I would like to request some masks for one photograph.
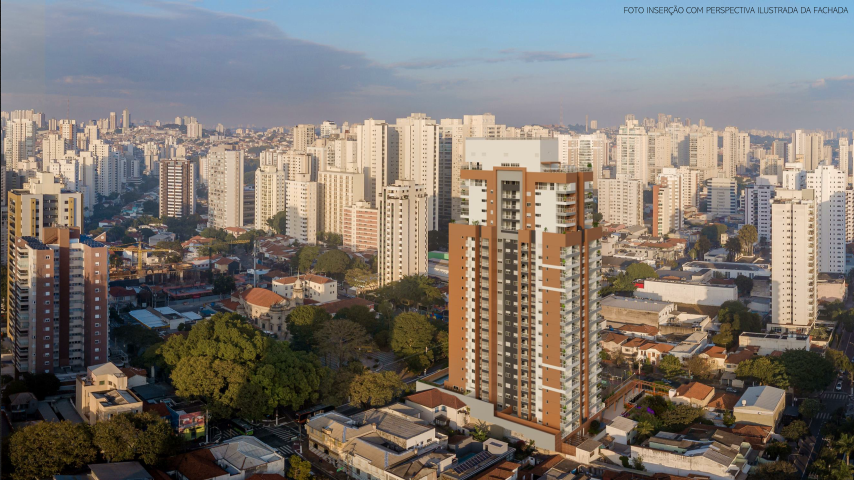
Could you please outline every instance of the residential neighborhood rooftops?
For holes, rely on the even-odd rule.
[[[374,424],[378,430],[382,431],[394,436],[405,439],[417,436],[432,429],[433,428],[416,423],[419,419],[402,417],[380,409],[371,409],[352,416],[352,419],[358,424]]]

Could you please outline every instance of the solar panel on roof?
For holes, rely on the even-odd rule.
[[[487,451],[482,451],[456,466],[453,471],[458,474],[463,472],[474,467],[484,461],[492,457],[491,453]]]

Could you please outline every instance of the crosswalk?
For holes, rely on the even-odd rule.
[[[227,428],[229,429],[223,429],[221,432],[221,440],[225,440],[241,435],[233,429],[231,428]]]
[[[849,398],[850,395],[848,393],[836,392],[825,392],[821,394],[821,398],[832,400],[843,400]]]
[[[814,417],[818,420],[828,420],[832,418],[833,414],[828,412],[820,412]]]
[[[267,426],[261,427],[258,430],[268,433],[276,437],[285,442],[283,445],[276,448],[277,452],[286,458],[288,458],[296,453],[294,449],[294,443],[298,441],[299,438],[298,433],[289,427],[283,426],[278,427]]]

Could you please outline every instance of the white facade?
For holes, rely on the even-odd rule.
[[[255,175],[255,204],[254,202],[255,213],[254,217],[255,223],[255,228],[261,230],[268,230],[269,228],[267,221],[286,208],[286,183],[288,174],[287,165],[284,165],[284,170],[279,169],[276,164],[261,164]]]
[[[690,132],[687,138],[687,144],[688,166],[698,169],[701,176],[701,181],[705,181],[716,176],[717,176],[717,135],[712,129],[705,127],[700,127]]]
[[[775,186],[771,184],[765,178],[759,177],[754,185],[748,186],[745,190],[745,224],[755,225],[760,239],[764,238],[770,241],[772,227],[771,202],[774,196]]]
[[[609,142],[607,136],[601,132],[584,135],[558,135],[559,149],[559,159],[562,164],[573,165],[592,168],[593,176],[593,188],[598,190],[598,182],[601,176],[602,167],[608,163],[608,150]]]
[[[48,134],[42,141],[42,160],[45,165],[53,161],[65,157],[65,148],[66,144],[64,139],[60,136],[55,134]]]
[[[299,124],[293,128],[293,151],[300,153],[305,153],[307,148],[314,145],[316,136],[314,124]]]
[[[216,228],[237,227],[243,227],[244,152],[240,150],[228,150],[224,147],[214,147],[209,152],[207,158],[208,182],[208,202],[209,206],[208,221],[208,226]]]
[[[803,333],[808,331],[813,324],[817,314],[817,272],[816,238],[817,218],[814,192],[810,190],[778,190],[772,204],[772,273],[771,277],[772,317],[768,330],[795,330]]]
[[[190,138],[202,138],[203,134],[203,125],[196,122],[191,123],[187,124],[187,136]]]
[[[24,119],[16,119],[9,122],[6,127],[6,135],[4,149],[6,160],[7,169],[16,170],[18,162],[23,162],[35,154],[35,134],[36,128],[35,124],[32,120]]]
[[[814,171],[806,174],[806,188],[814,191],[817,216],[817,269],[823,273],[845,273],[846,204],[846,178],[844,174],[833,166],[821,165]]]
[[[631,179],[625,174],[619,174],[617,179],[601,179],[599,183],[598,200],[598,210],[606,223],[623,224],[627,226],[643,225],[643,190],[644,184],[641,180]]]
[[[708,212],[715,217],[731,215],[736,213],[738,208],[737,183],[734,178],[712,178],[709,182],[709,199]]]
[[[667,132],[654,130],[649,132],[649,144],[648,163],[649,179],[652,180],[661,173],[664,168],[668,168],[672,166],[672,138]]]
[[[649,181],[648,163],[649,143],[649,138],[645,130],[632,116],[628,116],[625,124],[620,127],[616,140],[617,154],[616,163],[617,167],[616,171],[617,175],[626,174],[628,179],[641,181],[645,186]]]
[[[847,180],[851,175],[850,148],[849,141],[847,137],[840,137],[839,140],[839,151],[838,166],[841,172],[845,175]]]
[[[339,132],[338,128],[335,122],[331,121],[323,121],[320,126],[320,138],[326,138],[330,136]]]
[[[723,141],[723,155],[722,176],[726,178],[733,178],[736,173],[737,167],[747,165],[747,158],[750,145],[749,134],[745,132],[739,132],[737,127],[727,126],[722,133]]]
[[[399,164],[398,179],[411,180],[425,188],[427,193],[427,221],[429,230],[438,230],[439,226],[439,151],[440,129],[436,122],[422,113],[414,113],[406,118],[398,118],[394,128],[398,137],[398,158]]]
[[[383,120],[367,119],[362,125],[353,125],[357,141],[357,164],[359,171],[365,175],[365,199],[371,202],[373,208],[378,208],[383,195],[383,188],[392,183],[398,178],[398,166],[397,155],[398,151],[396,135],[392,135],[390,126]]]
[[[322,231],[340,234],[344,234],[344,209],[364,199],[364,174],[328,170],[319,172],[318,179],[320,200],[322,204],[319,210],[320,216],[320,227]]]
[[[759,174],[763,176],[772,176],[777,179],[774,185],[782,186],[783,179],[784,163],[783,157],[775,155],[766,155],[761,160]]]
[[[318,221],[319,214],[318,209],[318,183],[310,181],[310,174],[303,173],[296,176],[296,180],[286,182],[286,215],[287,229],[286,234],[303,244],[315,245],[317,243]]]
[[[644,279],[642,287],[638,287],[635,293],[635,298],[643,298],[668,302],[698,305],[719,306],[728,301],[738,300],[738,289],[733,285],[724,285],[684,282],[653,279]]]
[[[380,284],[384,285],[408,275],[427,274],[428,270],[427,225],[427,193],[425,188],[410,180],[400,180],[384,188],[380,211],[380,233],[378,259]]]

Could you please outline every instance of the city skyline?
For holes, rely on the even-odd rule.
[[[631,16],[619,6],[549,4],[529,11],[497,4],[487,9],[475,4],[428,11],[404,4],[393,10],[368,5],[358,10],[330,7],[321,15],[310,15],[306,5],[236,4],[225,2],[120,4],[51,2],[39,5],[3,2],[2,55],[4,65],[25,65],[29,68],[2,68],[2,110],[33,108],[62,119],[70,106],[72,118],[99,118],[107,112],[129,108],[137,119],[168,121],[176,115],[194,114],[204,124],[276,126],[330,120],[355,122],[368,118],[392,119],[421,111],[434,118],[459,117],[465,113],[491,112],[511,125],[560,123],[580,124],[586,114],[604,127],[618,126],[626,112],[641,118],[664,112],[714,126],[789,130],[843,128],[854,103],[854,74],[831,46],[843,44],[843,24],[850,14],[827,15]],[[767,61],[783,50],[789,58],[810,59],[809,69],[792,69],[784,62]],[[720,29],[722,18],[728,18],[741,28]],[[620,36],[602,37],[601,32],[620,31]],[[653,36],[656,31],[668,32],[663,41]],[[796,28],[805,35],[781,35]]]

